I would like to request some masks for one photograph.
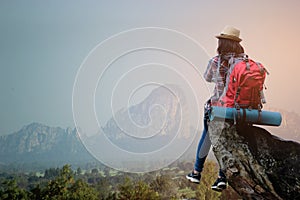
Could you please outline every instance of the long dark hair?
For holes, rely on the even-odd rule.
[[[244,49],[239,42],[233,40],[220,38],[218,42],[218,46],[217,50],[218,54],[223,55],[225,55],[229,53],[238,54],[244,53]]]

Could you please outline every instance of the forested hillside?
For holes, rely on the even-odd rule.
[[[185,178],[185,174],[192,168],[192,163],[182,162],[175,163],[167,168],[157,171],[139,174],[133,173],[127,173],[116,171],[110,168],[98,169],[97,167],[90,170],[85,170],[80,168],[72,169],[70,165],[66,165],[61,168],[50,168],[42,172],[33,172],[28,174],[22,173],[16,173],[12,174],[4,173],[0,174],[1,185],[0,186],[0,199],[7,200],[22,199],[26,200],[49,199],[92,199],[100,199],[104,200],[119,199],[148,199],[233,199],[239,199],[237,195],[230,187],[221,194],[210,189],[210,185],[214,182],[217,174],[216,164],[210,161],[206,163],[202,179],[200,184],[189,183]]]

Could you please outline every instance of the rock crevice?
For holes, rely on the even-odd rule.
[[[300,164],[299,160],[300,152],[300,144],[293,141],[286,141],[272,135],[264,129],[259,127],[242,125],[238,126],[222,121],[213,121],[209,123],[209,134],[213,146],[213,150],[222,170],[226,173],[229,184],[245,199],[300,199]]]

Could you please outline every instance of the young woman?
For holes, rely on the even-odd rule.
[[[192,182],[196,183],[200,183],[201,175],[205,161],[211,146],[211,142],[209,137],[208,128],[208,113],[211,105],[216,105],[223,92],[224,88],[226,84],[226,78],[227,72],[229,68],[228,63],[230,58],[235,57],[244,57],[244,50],[240,43],[243,40],[239,38],[240,32],[239,30],[233,27],[228,26],[224,29],[220,35],[216,36],[218,39],[218,44],[217,51],[218,55],[210,59],[206,70],[204,74],[204,77],[206,81],[215,83],[214,93],[205,105],[204,122],[204,129],[200,140],[198,146],[196,155],[196,159],[193,171],[185,177]],[[225,174],[219,169],[219,175],[217,179],[211,188],[217,191],[221,191],[227,187],[227,182]]]

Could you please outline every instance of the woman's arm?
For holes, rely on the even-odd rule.
[[[214,58],[210,59],[205,72],[204,75],[204,79],[208,82],[212,82],[212,80],[214,76],[214,74],[217,68],[217,57],[212,57]]]

